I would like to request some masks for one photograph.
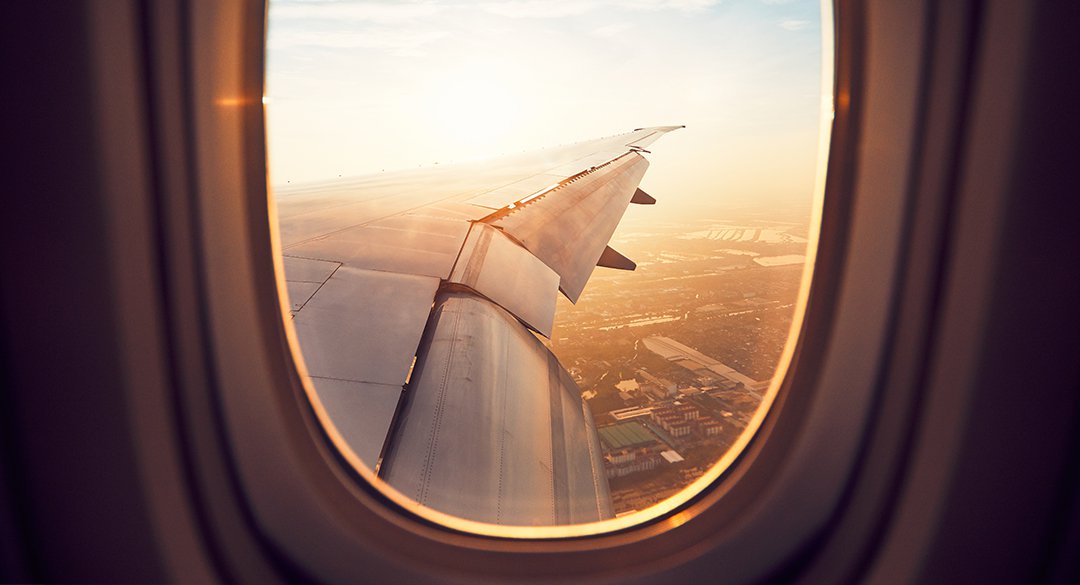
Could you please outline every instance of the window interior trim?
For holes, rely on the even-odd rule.
[[[917,103],[914,95],[897,95],[892,76],[905,73],[918,86],[918,51],[897,52],[922,34],[923,2],[893,9],[895,19],[869,39],[859,36],[866,24],[884,23],[882,3],[839,2],[836,6],[836,107],[817,260],[802,339],[776,405],[754,441],[721,482],[669,516],[634,529],[587,538],[524,542],[451,532],[398,511],[376,489],[359,482],[326,440],[308,405],[281,317],[281,300],[265,293],[276,288],[273,221],[268,221],[262,108],[264,7],[260,2],[196,3],[182,7],[183,36],[178,57],[191,92],[183,96],[190,134],[188,175],[193,202],[190,226],[198,245],[187,250],[179,239],[168,242],[167,261],[192,254],[199,285],[197,306],[173,310],[197,312],[200,334],[172,341],[205,361],[206,385],[193,381],[182,388],[189,455],[207,513],[204,522],[221,549],[221,565],[266,576],[294,574],[327,581],[403,580],[426,583],[469,574],[521,579],[568,577],[597,579],[623,573],[628,558],[646,571],[688,576],[703,563],[731,567],[730,580],[758,579],[786,565],[828,521],[854,468],[859,442],[869,423],[876,378],[887,337],[896,259],[904,238],[900,207],[905,199],[911,139],[883,143],[877,128],[910,125]],[[793,517],[784,502],[817,499]],[[856,359],[854,348],[876,348],[875,360]],[[240,512],[236,517],[216,516],[232,502]],[[198,437],[207,427],[215,429],[216,444]],[[249,562],[261,554],[274,560],[266,564]],[[807,331],[823,342],[810,348]]]

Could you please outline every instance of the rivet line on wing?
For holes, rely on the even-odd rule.
[[[478,221],[486,223],[491,223],[508,216],[535,202],[540,200],[568,185],[591,174],[592,174],[632,153],[638,152],[632,149],[608,161],[580,172],[561,181],[557,184],[537,194],[522,200],[516,202],[507,207],[502,208],[482,218]]]

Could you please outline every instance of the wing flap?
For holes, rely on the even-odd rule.
[[[518,207],[493,214],[487,221],[520,242],[560,276],[560,288],[571,301],[576,302],[635,192],[649,162],[637,153],[629,153]]]
[[[510,525],[549,525],[594,521],[613,517],[593,421],[582,409],[580,390],[545,346],[509,314],[492,303],[466,292],[441,293],[421,348],[400,415],[380,469],[380,477],[424,506],[468,519]]]
[[[476,223],[472,228],[460,258],[449,281],[463,285],[485,296],[517,317],[530,327],[545,336],[550,337],[553,325],[559,281],[559,276],[527,250],[509,239],[498,230],[486,224]]]

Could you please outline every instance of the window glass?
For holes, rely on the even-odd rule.
[[[291,330],[299,348],[313,408],[355,470],[409,510],[463,529],[512,536],[562,536],[614,529],[670,511],[721,475],[759,426],[786,369],[809,280],[831,110],[832,17],[828,6],[805,0],[523,0],[410,2],[270,0],[265,118]],[[582,277],[580,255],[601,254],[600,267]],[[637,186],[636,201],[656,204],[621,207]]]

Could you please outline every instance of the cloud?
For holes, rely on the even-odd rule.
[[[270,3],[271,18],[275,20],[287,20],[318,19],[340,21],[363,22],[379,24],[396,24],[430,17],[446,10],[447,6],[428,2],[374,2],[370,1],[354,2],[294,1],[283,3]]]
[[[393,25],[445,16],[451,11],[460,13],[475,10],[510,18],[552,19],[582,15],[596,10],[613,11],[663,11],[698,12],[718,4],[721,0],[451,0],[445,1],[431,0],[400,1],[396,0],[277,0],[271,4],[271,18],[276,22],[291,22],[312,20]]]
[[[558,18],[583,14],[589,12],[596,6],[595,2],[576,0],[510,0],[501,2],[488,2],[480,4],[480,8],[492,14],[513,18]]]
[[[771,5],[780,5],[789,4],[795,0],[760,0],[762,4]]]
[[[628,0],[630,1],[617,2],[613,5],[630,7],[631,9],[642,10],[656,11],[663,10],[675,10],[685,12],[698,12],[719,4],[720,0]]]
[[[811,21],[805,20],[785,19],[779,23],[779,26],[789,31],[796,31],[806,29],[812,24]]]
[[[670,10],[685,12],[697,12],[718,4],[721,0],[506,0],[497,2],[484,2],[478,6],[492,14],[515,18],[557,18],[580,15],[599,9],[607,11],[617,10],[654,11]],[[468,4],[461,4],[458,6],[468,6]]]
[[[444,37],[447,33],[436,31],[410,31],[388,28],[369,28],[362,31],[345,30],[323,31],[284,31],[271,35],[268,43],[272,49],[278,49],[301,46],[340,49],[351,49],[356,48],[380,50],[399,56],[419,56],[424,54],[423,47]]]
[[[636,26],[632,23],[623,22],[606,25],[593,30],[591,33],[596,36],[606,38],[610,38],[622,33],[633,28]]]

